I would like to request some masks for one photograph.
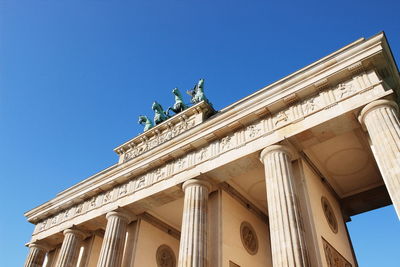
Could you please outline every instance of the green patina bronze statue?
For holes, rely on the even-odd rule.
[[[192,90],[188,90],[187,93],[188,94],[191,96],[191,103],[196,104],[202,101],[206,101],[207,103],[211,105],[211,104],[207,98],[204,93],[204,79],[200,79],[198,83],[194,87]]]
[[[158,102],[154,101],[152,105],[152,109],[153,109],[155,113],[154,118],[154,123],[157,125],[168,119],[169,117],[165,111],[164,111],[162,107]]]
[[[142,115],[140,116],[139,117],[138,123],[142,125],[144,124],[144,130],[143,130],[144,132],[150,129],[154,126],[152,122],[147,116]]]
[[[154,125],[148,117],[143,115],[139,116],[139,120],[138,123],[144,125],[144,132],[170,118],[169,112],[170,110],[177,114],[183,111],[189,107],[183,102],[183,97],[178,88],[174,88],[172,91],[175,97],[175,102],[173,106],[168,108],[165,112],[160,104],[156,101],[153,102],[152,107],[155,113],[154,116]],[[199,103],[203,101],[207,102],[212,108],[212,105],[207,98],[204,93],[204,79],[200,79],[198,83],[195,85],[193,89],[186,91],[191,97],[191,103],[195,104]]]
[[[175,96],[175,102],[173,106],[168,108],[167,110],[167,114],[169,115],[169,111],[171,110],[176,114],[183,111],[184,110],[188,108],[186,104],[183,102],[183,98],[178,88],[174,88],[172,91],[172,92]]]

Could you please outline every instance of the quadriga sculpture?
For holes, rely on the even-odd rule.
[[[154,123],[157,125],[168,119],[169,117],[165,111],[164,111],[162,107],[158,102],[154,101],[152,105],[152,109],[153,109],[155,113],[154,116]]]
[[[211,105],[204,93],[204,79],[200,79],[199,81],[192,90],[188,90],[187,93],[188,94],[191,96],[191,103],[196,104],[202,101],[205,101]]]
[[[154,126],[152,122],[147,116],[141,115],[139,117],[138,123],[142,125],[144,125],[144,130],[143,130],[144,132],[150,129]]]
[[[168,115],[169,113],[170,109],[171,110],[176,114],[183,111],[184,110],[188,108],[186,104],[183,102],[183,98],[178,88],[174,88],[172,91],[172,92],[175,96],[175,102],[173,106],[168,108],[167,113]]]

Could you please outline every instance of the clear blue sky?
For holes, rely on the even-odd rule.
[[[152,115],[151,104],[155,99],[165,106],[172,102],[171,88],[178,87],[186,91],[200,78],[206,78],[206,93],[218,110],[361,37],[368,37],[385,30],[396,59],[400,62],[400,35],[399,1],[295,1],[202,1],[52,0],[0,0],[0,178],[2,191],[0,197],[3,209],[0,220],[0,258],[4,267],[23,265],[27,252],[23,244],[29,241],[33,226],[25,220],[22,213],[52,198],[60,191],[113,164],[118,160],[113,148],[141,132],[136,118],[141,114]],[[400,225],[392,206],[355,217],[349,225],[360,266],[398,266],[398,251],[400,236]]]

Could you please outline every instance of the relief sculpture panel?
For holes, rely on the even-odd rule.
[[[322,237],[324,251],[328,267],[352,267],[352,265],[331,245],[323,238]]]
[[[176,265],[176,259],[173,250],[168,246],[164,244],[165,245],[162,245],[157,249],[156,254],[157,267],[175,267]]]

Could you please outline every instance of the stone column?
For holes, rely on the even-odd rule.
[[[288,147],[280,145],[273,145],[264,149],[261,153],[260,158],[264,165],[265,169],[265,173],[267,194],[267,200],[269,220],[271,241],[272,259],[274,267],[301,267],[310,266],[305,241],[301,224],[301,220],[300,211],[295,190],[294,179],[291,160],[293,154]]]
[[[138,235],[138,234],[140,227],[140,220],[142,219],[138,219],[127,226],[127,237],[125,241],[125,244],[123,256],[122,263],[121,267],[129,267],[133,266],[134,258],[135,258],[136,246]]]
[[[56,250],[51,250],[53,251],[49,251],[47,254],[47,258],[46,267],[50,267],[54,265],[53,264],[56,259],[55,255],[56,256],[55,252],[56,254]]]
[[[211,184],[206,181],[196,179],[192,179],[183,183],[183,189],[185,194],[184,199],[184,203],[180,243],[178,267],[207,267],[207,232],[208,220],[207,215],[208,195],[211,189]]]
[[[382,99],[370,103],[363,108],[358,119],[368,132],[374,149],[374,155],[377,161],[385,183],[399,218],[400,218],[400,134],[399,111],[398,105],[393,101]]]
[[[74,267],[76,266],[79,254],[81,241],[82,241],[85,236],[86,235],[82,232],[78,230],[72,229],[68,229],[64,230],[64,238],[58,257],[56,265],[56,267]]]
[[[36,243],[32,243],[28,245],[29,249],[29,253],[25,263],[25,267],[42,267],[45,257],[47,250],[48,249],[44,246],[40,245]]]
[[[127,229],[128,224],[130,219],[129,215],[123,212],[119,211],[111,211],[106,216],[107,220],[108,220],[100,254],[97,266],[100,267],[117,267],[121,266],[122,260]]]

